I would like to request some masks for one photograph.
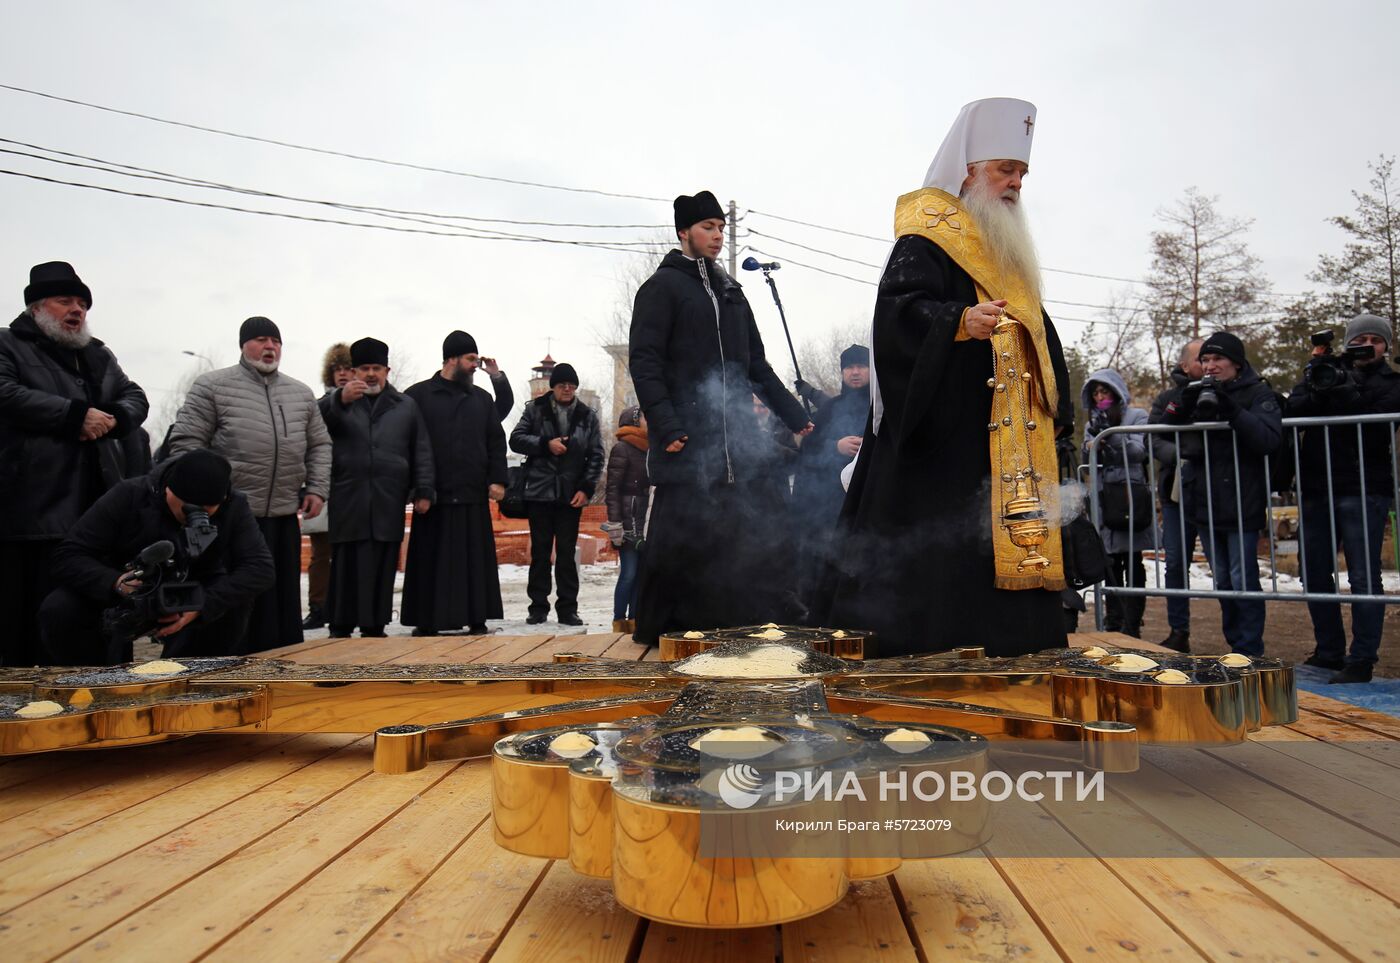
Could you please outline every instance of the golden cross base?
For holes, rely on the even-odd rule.
[[[99,669],[0,669],[0,755],[120,746],[202,732],[376,732],[374,768],[381,773],[411,772],[437,760],[491,755],[495,840],[515,852],[569,861],[582,874],[611,877],[620,903],[644,916],[690,926],[757,926],[809,916],[841,899],[849,880],[887,874],[901,857],[711,856],[704,846],[707,831],[743,833],[741,813],[714,806],[716,764],[691,746],[704,736],[748,726],[777,747],[766,759],[731,763],[758,772],[783,754],[827,747],[867,780],[877,765],[984,767],[988,740],[1033,740],[1072,764],[1113,772],[1136,769],[1138,744],[1234,745],[1251,730],[1297,719],[1292,666],[1264,658],[1233,667],[1217,658],[1153,654],[1154,666],[1123,672],[1118,649],[1093,658],[1070,648],[1014,659],[986,658],[976,646],[931,656],[858,661],[827,653],[863,647],[863,633],[758,625],[749,640],[675,637],[672,649],[694,647],[680,662],[652,663],[560,654],[554,663],[527,665],[308,665],[244,658],[188,660],[183,671],[144,679],[134,665]],[[950,810],[940,853],[980,846],[989,832],[985,805]],[[879,747],[894,728],[923,733],[933,748],[897,757]],[[26,719],[18,713],[42,701],[55,704],[54,715]],[[583,753],[563,753],[561,737],[587,737]]]

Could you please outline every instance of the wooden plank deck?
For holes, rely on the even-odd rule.
[[[616,905],[608,882],[579,877],[564,863],[518,856],[496,847],[491,835],[489,766],[485,761],[443,762],[402,777],[371,773],[371,738],[342,735],[208,736],[120,751],[64,753],[0,761],[0,959],[8,961],[254,959],[703,961],[1165,959],[1394,959],[1400,950],[1400,860],[1207,857],[1218,839],[1258,830],[1247,814],[1309,803],[1282,831],[1349,833],[1400,841],[1396,826],[1359,823],[1363,802],[1400,801],[1400,725],[1394,719],[1304,693],[1298,723],[1257,733],[1251,745],[1207,756],[1232,776],[1209,794],[1186,789],[1169,766],[1143,765],[1152,793],[1113,791],[1093,820],[1051,802],[1040,803],[1036,826],[1070,853],[1126,821],[1180,858],[1000,857],[1016,840],[995,836],[984,852],[906,864],[888,880],[855,884],[842,904],[816,917],[782,926],[745,930],[694,930],[647,922]],[[308,663],[542,661],[563,650],[631,659],[648,656],[623,635],[316,641],[277,654]],[[1317,768],[1290,748],[1320,742],[1348,747]],[[1178,830],[1184,807],[1202,814],[1185,837]],[[1084,634],[1076,642],[1132,640]]]

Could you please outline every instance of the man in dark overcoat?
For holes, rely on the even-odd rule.
[[[725,214],[713,194],[705,191],[673,201],[678,248],[668,253],[653,276],[638,289],[629,336],[629,370],[648,425],[648,470],[655,489],[639,581],[635,641],[654,645],[663,630],[721,627],[802,618],[784,508],[785,480],[776,466],[778,455],[771,433],[761,432],[752,401],[756,394],[793,433],[807,434],[812,427],[800,402],[788,392],[767,361],[756,319],[739,285],[716,262],[723,245]]]
[[[0,334],[0,609],[6,614],[6,629],[0,637],[0,665],[33,665],[39,654],[38,608],[54,585],[50,576],[52,554],[80,516],[106,491],[132,473],[133,436],[148,414],[149,405],[142,389],[127,377],[110,349],[92,335],[87,320],[93,294],[67,262],[49,262],[33,266],[24,295],[25,310]]]
[[[443,342],[443,368],[432,377],[408,388],[404,393],[420,407],[434,453],[436,503],[430,512],[414,517],[406,562],[401,622],[415,627],[413,635],[432,636],[445,629],[467,628],[471,634],[487,633],[487,619],[502,619],[503,613],[489,500],[501,500],[506,486],[506,443],[497,407],[490,394],[472,382],[481,361],[475,339],[468,333],[454,330]]]
[[[347,637],[357,625],[363,637],[382,637],[392,614],[394,580],[404,531],[405,504],[411,501],[416,515],[427,514],[434,500],[434,464],[429,434],[416,402],[389,384],[388,346],[374,338],[363,338],[350,346],[355,378],[320,401],[322,414],[334,442],[329,524],[333,550],[328,607],[331,637]]]

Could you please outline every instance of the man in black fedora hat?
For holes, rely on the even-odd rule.
[[[125,441],[144,423],[149,406],[143,390],[127,378],[110,349],[92,335],[86,318],[93,302],[91,291],[67,262],[54,261],[33,266],[23,297],[24,311],[5,329],[0,329],[0,610],[6,613],[7,627],[0,639],[0,662],[9,665],[33,664],[39,653],[38,607],[52,587],[49,564],[54,551],[78,519],[101,495],[131,473]]]

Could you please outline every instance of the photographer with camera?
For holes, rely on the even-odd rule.
[[[1395,423],[1363,424],[1359,444],[1355,426],[1310,427],[1303,431],[1299,452],[1304,586],[1308,592],[1335,593],[1333,543],[1344,553],[1352,593],[1381,594],[1380,558],[1385,522],[1393,500],[1392,447]],[[1400,412],[1400,376],[1385,359],[1393,333],[1389,321],[1364,313],[1347,322],[1343,354],[1332,353],[1333,331],[1313,335],[1313,356],[1286,403],[1289,416],[1316,417]],[[1348,653],[1339,602],[1308,602],[1316,646],[1305,664],[1336,671],[1329,683],[1369,683],[1381,640],[1385,606],[1380,603],[1352,603],[1352,644]]]
[[[54,555],[53,570],[57,586],[40,605],[41,644],[48,665],[101,665],[131,661],[133,639],[149,633],[163,641],[165,657],[236,654],[247,625],[252,600],[274,582],[273,560],[244,495],[230,487],[231,467],[224,457],[206,449],[196,449],[163,464],[154,475],[125,481],[104,494],[77,522]]]
[[[1152,542],[1149,529],[1154,520],[1151,492],[1146,479],[1147,441],[1142,432],[1110,437],[1096,449],[1101,513],[1099,530],[1109,561],[1106,583],[1113,587],[1144,587],[1146,574],[1141,551]],[[1092,373],[1081,391],[1081,404],[1088,414],[1083,441],[1083,456],[1086,464],[1091,454],[1090,444],[1099,434],[1112,427],[1147,424],[1147,411],[1130,405],[1131,397],[1125,381],[1116,370],[1104,368]],[[1105,630],[1141,638],[1141,624],[1146,600],[1144,596],[1122,596],[1106,594]]]
[[[1259,591],[1258,540],[1267,522],[1269,498],[1266,482],[1266,460],[1283,443],[1282,414],[1277,395],[1248,363],[1243,343],[1234,335],[1222,331],[1207,338],[1198,353],[1204,376],[1184,387],[1179,400],[1167,404],[1163,420],[1170,424],[1228,422],[1231,431],[1182,432],[1179,453],[1184,513],[1197,525],[1218,589],[1242,592]],[[1223,634],[1232,651],[1251,656],[1263,656],[1264,601],[1221,598]]]

